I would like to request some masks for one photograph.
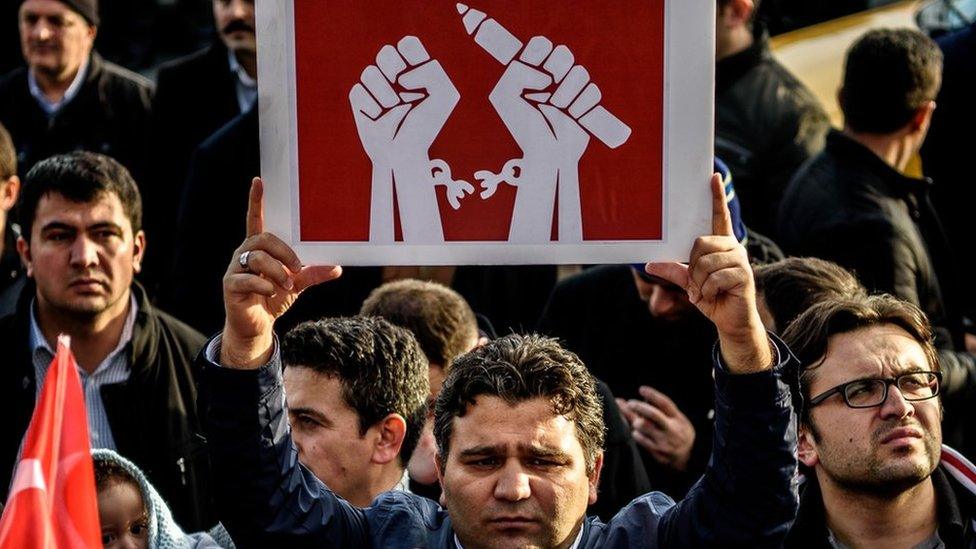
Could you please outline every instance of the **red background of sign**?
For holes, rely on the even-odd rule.
[[[430,150],[430,157],[447,160],[455,179],[464,179],[479,187],[472,174],[485,168],[497,173],[507,160],[521,157],[521,152],[487,99],[505,68],[467,36],[453,1],[431,0],[295,0],[295,16],[301,233],[302,241],[368,241],[371,164],[361,145],[347,95],[384,44],[395,44],[407,34],[419,37],[432,57],[440,62],[461,94],[461,100]],[[531,36],[544,35],[555,44],[566,44],[602,91],[602,105],[635,130],[627,143],[613,151],[593,137],[579,165],[584,240],[659,240],[662,233],[664,38],[664,0],[607,1],[494,0],[468,4],[489,14],[526,44]],[[437,187],[445,237],[448,241],[506,241],[516,189],[503,183],[492,198],[482,201],[477,193],[466,197],[456,211],[446,201],[443,187]]]

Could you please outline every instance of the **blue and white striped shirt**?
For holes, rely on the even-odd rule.
[[[130,307],[118,345],[108,355],[90,375],[79,367],[78,370],[82,383],[85,400],[90,438],[91,448],[102,448],[117,449],[100,392],[101,386],[122,382],[128,379],[131,369],[125,349],[132,337],[138,306],[134,296],[130,296]],[[30,311],[30,344],[35,372],[36,386],[35,398],[38,397],[46,374],[55,354],[40,330],[32,304]]]

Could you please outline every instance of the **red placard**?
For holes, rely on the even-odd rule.
[[[483,49],[466,32],[454,2],[410,0],[333,1],[297,0],[294,7],[301,240],[308,242],[368,242],[372,164],[364,151],[349,102],[349,91],[385,44],[395,45],[403,36],[418,36],[432,58],[439,61],[462,97],[430,149],[430,157],[448,161],[454,178],[477,184],[473,174],[479,170],[500,171],[504,163],[523,154],[487,98],[506,68]],[[662,204],[665,13],[663,0],[609,2],[588,0],[560,3],[536,0],[497,0],[470,6],[484,11],[524,43],[537,34],[549,38],[554,45],[565,44],[603,92],[600,104],[633,129],[628,141],[614,150],[593,137],[578,165],[584,241],[660,240],[662,233]],[[443,187],[436,188],[445,241],[507,241],[516,188],[502,184],[494,195],[484,201],[475,193],[464,198],[458,210],[448,204]]]

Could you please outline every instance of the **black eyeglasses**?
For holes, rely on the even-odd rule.
[[[921,401],[933,398],[939,395],[942,376],[940,372],[929,371],[906,372],[895,377],[885,378],[861,379],[848,382],[837,386],[811,399],[808,406],[814,407],[835,394],[841,394],[848,407],[855,408],[867,408],[881,406],[887,399],[889,386],[896,385],[906,401]]]

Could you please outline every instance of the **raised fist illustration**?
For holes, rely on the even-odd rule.
[[[377,53],[375,65],[368,66],[362,73],[360,81],[352,87],[349,97],[360,137],[366,152],[375,165],[389,166],[404,162],[411,163],[418,162],[417,157],[422,157],[425,166],[428,160],[427,153],[434,140],[441,130],[460,99],[459,93],[438,61],[432,60],[420,40],[413,36],[406,36],[396,46],[386,45]],[[396,92],[394,85],[406,91]]]
[[[552,42],[544,37],[537,36],[531,39],[518,58],[512,61],[489,96],[490,101],[527,158],[545,157],[564,165],[575,165],[586,150],[590,136],[576,119],[600,103],[601,94],[596,85],[590,82],[589,74],[581,65],[574,65],[575,57],[564,44],[554,48]],[[547,91],[553,85],[557,86],[551,92]]]

